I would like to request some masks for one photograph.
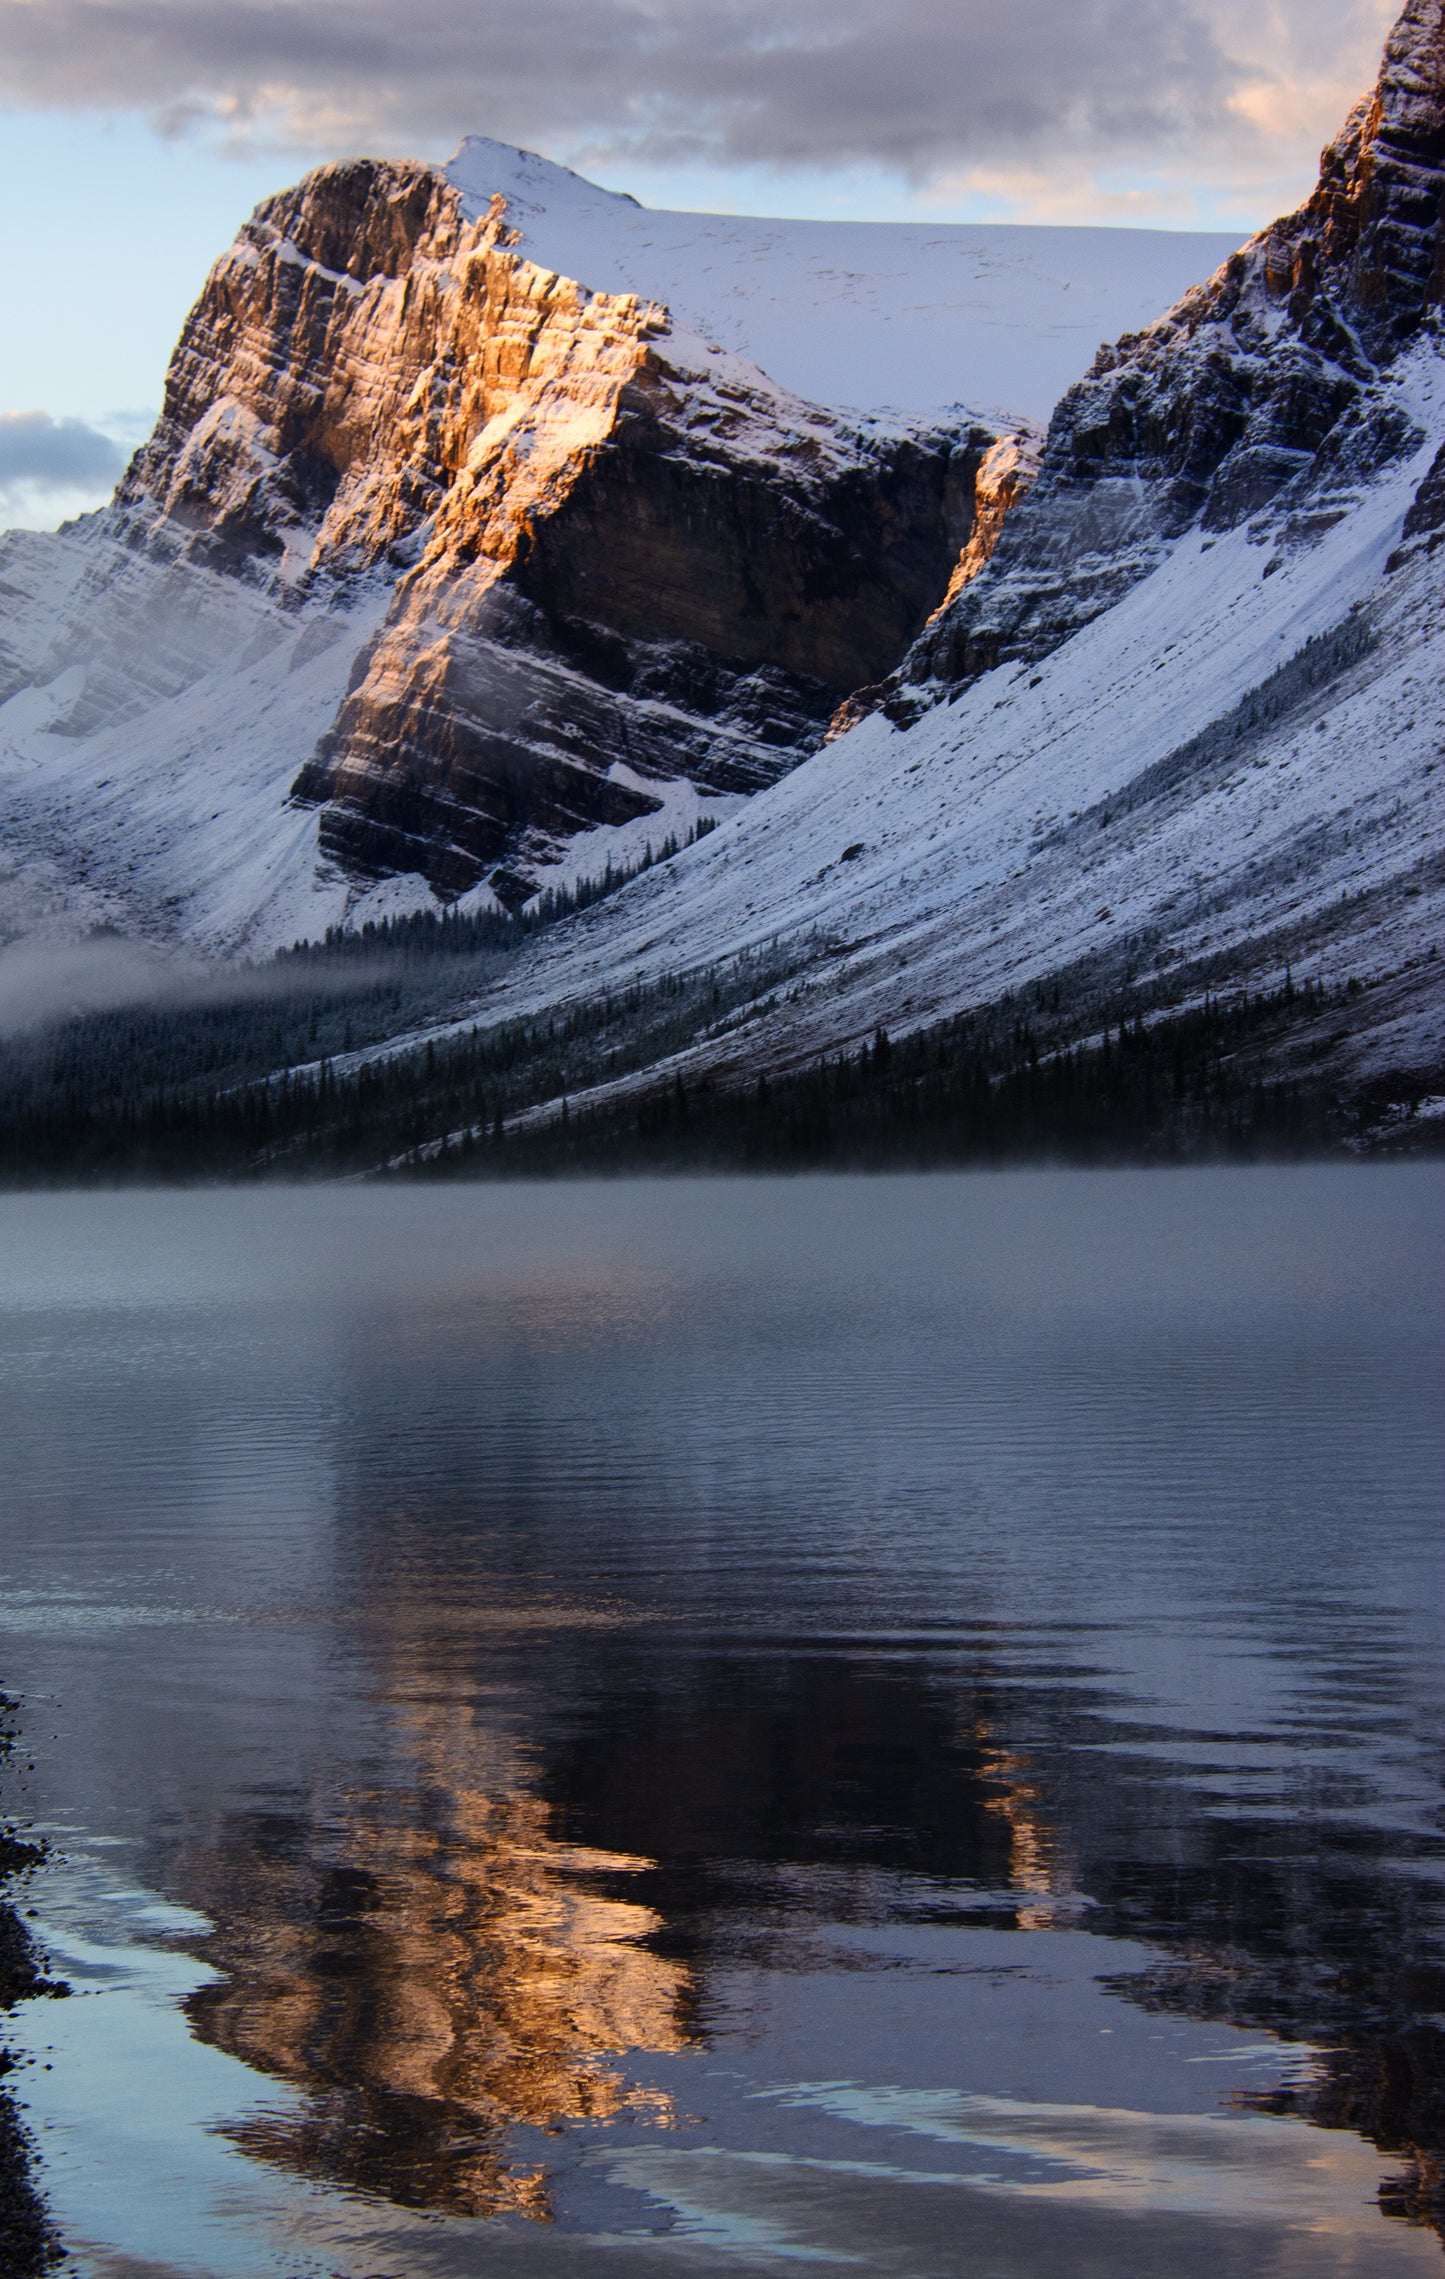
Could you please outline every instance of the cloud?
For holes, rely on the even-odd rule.
[[[127,463],[125,450],[110,436],[76,418],[55,419],[43,410],[0,412],[0,525],[42,527],[104,503]]]
[[[13,104],[145,111],[164,132],[316,152],[437,149],[472,131],[594,163],[810,171],[878,167],[914,186],[981,181],[1060,181],[1118,168],[1258,182],[1311,158],[1373,70],[1392,0],[526,0],[327,0],[0,0],[0,98]]]
[[[57,489],[91,489],[113,486],[123,469],[126,458],[115,440],[74,417],[57,420],[42,410],[0,413],[0,491],[22,483]]]

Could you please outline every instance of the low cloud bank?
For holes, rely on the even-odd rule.
[[[0,1037],[21,1035],[76,1016],[159,999],[179,1000],[205,984],[205,969],[192,962],[179,963],[142,944],[107,935],[94,935],[77,941],[28,937],[0,948]]]
[[[127,453],[114,438],[76,418],[55,418],[43,410],[0,412],[0,523],[41,523],[100,504],[109,495],[124,470]]]
[[[102,931],[77,939],[30,934],[0,947],[0,1039],[24,1037],[77,1017],[144,1005],[176,1010],[322,994],[334,998],[364,991],[399,967],[382,952],[373,958],[315,958],[303,966],[209,963],[163,951],[136,940]]]
[[[76,418],[55,419],[42,410],[0,412],[0,487],[26,481],[54,487],[91,487],[116,483],[125,465],[125,455],[115,440]]]

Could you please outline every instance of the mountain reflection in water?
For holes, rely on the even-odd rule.
[[[1257,2110],[1360,2131],[1400,2164],[1380,2187],[1384,2212],[1445,2230],[1445,1974],[1439,1893],[1375,1859],[1355,1833],[1293,1818],[1203,1812],[1181,1765],[1141,1786],[1137,1761],[1116,1756],[1108,1701],[998,1681],[987,1650],[916,1658],[899,1646],[783,1641],[741,1651],[557,1620],[506,1653],[554,1710],[530,1767],[447,1677],[384,1655],[406,1784],[226,1822],[210,1849],[181,1862],[175,1888],[222,1927],[196,1949],[224,1974],[187,2006],[199,2034],[310,2095],[304,2117],[266,2117],[237,2134],[248,2151],[418,2206],[470,2214],[550,2215],[545,2166],[516,2160],[510,2129],[630,2116],[671,2124],[672,2095],[637,2078],[646,2055],[707,2041],[710,1975],[719,1967],[867,1969],[835,1943],[838,1926],[901,1924],[1028,1930],[1085,1925],[1092,1937],[1139,1941],[1175,1957],[1103,1982],[1142,2008],[1266,2031],[1319,2050],[1307,2074],[1243,2099]]]
[[[415,2206],[461,2215],[550,2214],[544,2168],[517,2156],[510,2132],[635,2112],[665,2120],[670,2100],[631,2084],[612,2060],[622,2054],[682,2048],[688,1974],[642,1943],[661,1926],[653,1910],[598,1888],[604,1878],[621,1884],[651,1863],[556,1842],[548,1809],[476,1730],[471,1704],[414,1698],[405,1704],[397,1739],[414,1768],[415,1788],[325,1800],[312,1816],[265,1813],[227,1823],[209,1848],[186,1857],[178,1876],[189,1897],[221,1927],[198,1950],[223,1974],[187,2004],[196,2031],[247,2063],[309,2093],[302,2115],[265,2114],[232,2132],[248,2152]]]
[[[432,2219],[495,2219],[496,2254],[539,2219],[577,2237],[575,2271],[615,2267],[598,2241],[676,2239],[730,2269],[780,2271],[792,2256],[964,2273],[984,2202],[1023,2229],[976,2238],[999,2272],[1116,2271],[1373,2273],[1379,2242],[1445,2229],[1445,1846],[1440,1827],[1439,1182],[1433,1173],[1293,1173],[1120,1180],[978,1180],[89,1202],[10,1248],[21,1298],[2,1311],[12,1514],[3,1543],[13,1682],[60,1701],[40,1802],[82,1842],[128,1842],[139,1881],[212,1926],[169,1936],[216,1971],[184,2001],[191,2032],[271,2085],[220,2131],[269,2173]]]

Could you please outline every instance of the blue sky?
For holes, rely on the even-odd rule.
[[[166,359],[209,266],[257,200],[321,160],[359,151],[441,158],[467,130],[526,144],[653,204],[841,218],[1082,222],[1252,231],[1309,189],[1320,145],[1372,77],[1394,0],[526,0],[291,0],[0,0],[0,228],[10,319],[0,331],[0,522],[49,523],[105,495],[107,450],[118,457],[145,433],[159,403]]]

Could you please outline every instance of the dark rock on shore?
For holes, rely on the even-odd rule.
[[[40,2279],[59,2259],[62,2251],[33,2174],[33,2148],[15,2099],[4,2083],[15,2067],[14,2055],[0,2044],[0,2279]],[[18,1908],[7,1894],[15,1879],[42,1862],[44,1847],[28,1840],[9,1824],[0,1824],[0,2034],[4,2015],[18,2003],[38,1995],[66,1991],[60,1983],[48,1977]],[[13,1755],[16,1744],[15,1715],[18,1704],[0,1695],[0,1769]]]

